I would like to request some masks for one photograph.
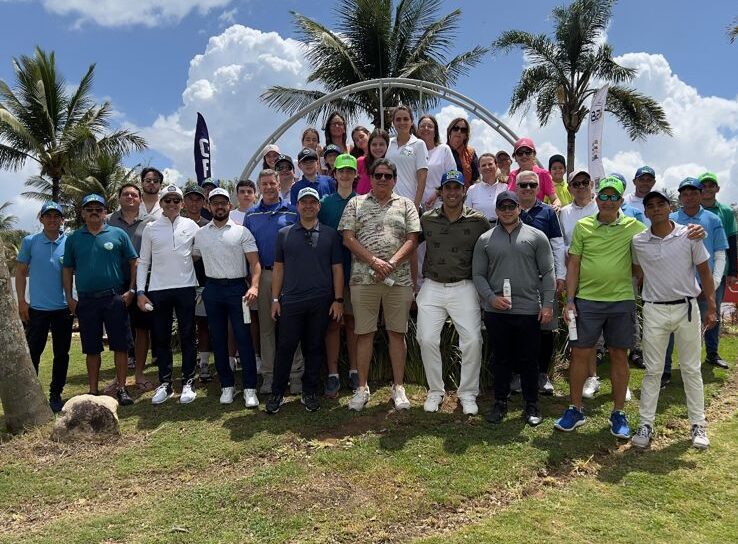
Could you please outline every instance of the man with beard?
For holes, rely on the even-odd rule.
[[[159,194],[163,180],[163,174],[155,168],[151,167],[147,167],[142,170],[140,175],[141,179],[142,193],[142,198],[140,204],[139,216],[144,217],[149,215],[156,219],[161,216],[162,210],[159,201]]]

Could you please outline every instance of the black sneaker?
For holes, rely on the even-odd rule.
[[[128,392],[125,388],[117,389],[116,396],[118,401],[121,406],[126,406],[134,404],[134,400],[130,396]]]
[[[317,412],[320,408],[320,404],[316,395],[312,394],[303,393],[301,397],[301,402],[305,407],[307,411],[312,412]]]
[[[493,406],[489,413],[487,414],[486,419],[489,423],[496,424],[501,423],[507,413],[507,403],[500,401],[496,401]]]
[[[642,353],[640,350],[631,350],[629,357],[631,363],[636,367],[642,369],[646,368]]]
[[[535,403],[527,403],[524,411],[523,416],[528,425],[532,426],[536,426],[540,424],[543,419],[537,406]]]
[[[276,414],[279,410],[284,401],[283,395],[271,394],[268,398],[265,407],[265,412],[268,414]]]
[[[705,363],[724,369],[728,369],[729,367],[728,363],[720,357],[718,353],[710,353],[706,355]]]
[[[51,409],[53,413],[57,413],[61,412],[64,403],[63,402],[60,394],[56,393],[52,393],[49,397],[49,404]]]

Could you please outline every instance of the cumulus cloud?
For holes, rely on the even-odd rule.
[[[162,24],[168,24],[177,23],[190,13],[195,10],[202,14],[207,14],[210,10],[227,6],[232,0],[147,0],[131,2],[126,2],[118,0],[42,0],[43,6],[50,12],[60,15],[70,15],[76,17],[78,26],[87,22],[92,22],[105,27],[114,27],[132,25],[142,25],[153,27]],[[235,14],[235,10],[231,10],[230,18]]]
[[[40,203],[23,198],[20,193],[26,190],[24,183],[30,177],[38,174],[38,168],[36,163],[32,161],[27,161],[25,165],[16,172],[0,169],[0,203],[9,201],[13,204],[7,212],[17,217],[18,221],[15,227],[32,232],[39,230],[40,225],[36,217],[40,209]]]

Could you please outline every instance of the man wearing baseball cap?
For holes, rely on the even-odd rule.
[[[531,138],[521,138],[515,142],[513,155],[519,166],[519,168],[510,172],[508,179],[509,190],[515,191],[516,185],[516,179],[519,172],[524,171],[533,171],[539,176],[539,186],[537,196],[538,200],[543,201],[547,196],[551,198],[551,205],[558,213],[561,203],[556,194],[552,178],[550,172],[544,168],[540,168],[536,163],[536,148]]]
[[[321,224],[337,229],[344,210],[349,200],[357,195],[353,188],[357,178],[357,160],[352,154],[342,154],[337,157],[334,165],[337,188],[336,192],[322,197],[318,217]],[[349,388],[354,392],[358,387],[358,375],[356,355],[356,335],[354,331],[354,317],[350,299],[349,284],[351,265],[351,251],[346,247],[342,245],[344,284],[344,311],[343,326],[345,330],[349,364]],[[326,336],[326,347],[328,374],[324,394],[331,399],[336,397],[340,388],[340,381],[338,371],[338,363],[340,348],[340,341],[341,323],[331,319]]]
[[[197,395],[194,384],[196,361],[195,326],[196,288],[198,284],[192,260],[192,247],[195,234],[199,228],[193,220],[180,216],[183,205],[183,192],[175,185],[170,185],[161,190],[160,199],[163,215],[144,229],[137,275],[137,303],[141,311],[152,311],[149,305],[153,305],[154,331],[160,384],[157,388],[152,399],[152,404],[161,404],[173,396],[173,362],[171,344],[173,313],[176,312],[182,357],[182,390],[179,401],[184,404],[194,401]],[[149,270],[151,274],[148,291],[144,291]]]
[[[705,172],[698,178],[703,187],[702,194],[702,205],[703,209],[717,215],[722,223],[728,240],[727,261],[723,276],[719,285],[715,285],[716,307],[720,309],[726,287],[735,285],[738,274],[738,258],[737,241],[738,229],[733,211],[731,207],[716,200],[717,194],[720,190],[717,175],[712,172]],[[718,352],[721,320],[721,312],[717,311],[717,325],[705,333],[705,340],[707,355],[706,362],[724,368],[728,368],[728,364],[720,356]]]
[[[706,329],[712,329],[716,322],[716,309],[711,271],[708,263],[709,255],[702,240],[688,240],[686,226],[675,223],[669,219],[670,203],[666,195],[658,191],[651,191],[642,198],[646,214],[652,223],[650,229],[635,236],[632,241],[634,270],[637,276],[643,276],[643,347],[646,369],[641,388],[640,411],[640,425],[632,440],[633,445],[640,448],[649,447],[652,437],[665,353],[670,335],[674,335],[679,346],[680,367],[686,396],[692,443],[696,448],[705,448],[709,446],[705,425],[703,385],[700,364],[701,316]],[[704,312],[699,310],[695,300],[699,296],[705,299]],[[695,267],[700,278],[701,288],[695,278]]]
[[[209,209],[208,198],[210,191],[216,188],[220,188],[220,180],[213,178],[207,178],[202,182],[201,186],[204,192],[204,196],[205,200],[203,207],[201,211],[201,216],[209,221],[212,219],[212,215]]]
[[[645,165],[637,169],[633,179],[634,187],[634,192],[629,194],[624,197],[624,203],[625,203],[643,213],[644,211],[643,199],[646,194],[652,190],[656,182],[655,171],[649,166]],[[650,223],[646,217],[644,224],[648,227]]]
[[[335,192],[335,183],[333,179],[319,173],[318,155],[312,148],[303,148],[298,155],[298,165],[303,173],[303,177],[293,185],[290,191],[290,202],[297,202],[298,193],[302,189],[308,187],[314,188],[321,197]]]
[[[342,152],[341,148],[338,145],[330,143],[324,148],[322,157],[325,163],[325,174],[331,177],[334,168],[334,164],[336,159]]]
[[[424,281],[416,300],[418,308],[416,336],[419,344],[428,385],[428,393],[424,406],[425,412],[436,412],[443,401],[445,394],[440,347],[441,332],[446,321],[450,317],[459,335],[459,344],[461,351],[461,372],[457,392],[457,396],[464,414],[475,415],[478,411],[476,400],[478,394],[482,347],[481,324],[477,293],[472,280],[472,258],[475,244],[481,235],[490,229],[489,221],[482,213],[464,205],[466,188],[463,174],[457,170],[451,170],[442,175],[439,193],[442,198],[442,205],[423,214],[420,220],[422,231],[419,239],[427,242],[423,265]]]
[[[40,233],[24,237],[16,259],[15,282],[20,318],[26,326],[26,337],[32,362],[38,374],[40,359],[46,345],[49,331],[51,329],[53,352],[52,378],[49,390],[49,404],[54,413],[61,411],[63,404],[61,396],[66,381],[72,330],[72,317],[65,297],[62,279],[62,264],[65,248],[66,236],[62,231],[63,211],[60,205],[50,200],[42,206],[39,215],[39,220],[44,229]],[[30,305],[26,300],[26,292],[27,276],[30,281]]]
[[[508,185],[508,179],[510,172],[512,161],[510,155],[507,151],[503,150],[499,150],[495,155],[496,162],[498,170],[497,174],[497,178],[498,182],[502,182]]]
[[[280,230],[277,237],[271,295],[273,300],[271,314],[273,319],[278,320],[279,340],[271,394],[266,405],[266,413],[273,414],[278,412],[283,400],[297,346],[301,343],[306,366],[302,379],[302,403],[308,411],[313,412],[321,408],[317,397],[321,372],[326,363],[326,349],[325,338],[329,320],[340,321],[343,315],[344,290],[343,261],[340,238],[336,230],[326,225],[321,225],[318,220],[320,205],[319,194],[313,187],[305,187],[299,193],[297,199],[299,221]]]
[[[555,285],[553,256],[549,240],[543,232],[520,221],[519,196],[511,190],[498,195],[496,203],[498,222],[497,226],[481,235],[475,245],[472,266],[474,284],[483,304],[486,329],[494,354],[492,361],[495,402],[486,419],[493,424],[500,424],[507,413],[511,374],[515,369],[521,373],[522,393],[525,403],[523,418],[530,426],[537,426],[543,421],[538,406],[538,353],[540,342],[541,326],[552,320]],[[507,297],[505,292],[509,287],[511,296]]]
[[[106,224],[104,220],[106,214],[105,199],[98,194],[89,194],[82,199],[81,212],[85,225],[71,234],[66,241],[63,262],[63,285],[70,312],[77,315],[79,324],[82,350],[86,356],[89,390],[90,394],[98,394],[99,371],[101,363],[103,328],[107,334],[109,348],[114,354],[117,382],[116,398],[121,405],[131,405],[133,401],[126,390],[127,360],[131,337],[127,306],[134,300],[136,280],[136,252],[128,235],[122,229]],[[73,278],[75,280],[78,300],[72,298]],[[122,266],[129,266],[128,284]]]
[[[703,188],[702,184],[697,178],[687,177],[678,186],[680,207],[678,211],[671,214],[670,219],[681,225],[701,225],[707,234],[704,243],[709,255],[709,264],[714,286],[720,286],[724,274],[726,262],[726,252],[729,246],[723,225],[720,219],[717,215],[707,211],[701,206]],[[662,378],[662,385],[666,386],[670,381],[672,365],[672,356],[674,343],[672,338],[667,349],[664,371]],[[707,356],[705,362],[709,364],[718,365],[717,344],[707,345],[707,334],[705,340]],[[701,295],[697,300],[701,311],[705,312],[707,301]]]

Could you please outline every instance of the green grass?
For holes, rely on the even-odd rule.
[[[435,541],[588,542],[674,541],[707,542],[738,541],[735,511],[738,504],[738,422],[733,415],[736,402],[718,412],[721,422],[710,427],[713,449],[701,454],[689,448],[682,384],[676,370],[672,384],[663,394],[659,405],[657,448],[641,455],[609,435],[607,421],[611,407],[607,379],[599,397],[587,403],[588,424],[572,434],[554,432],[552,422],[566,406],[567,383],[561,378],[556,383],[560,395],[540,401],[545,423],[533,430],[522,423],[520,398],[514,399],[507,419],[501,426],[489,427],[480,416],[468,418],[448,404],[440,414],[422,412],[423,387],[409,386],[413,407],[407,415],[390,410],[388,386],[375,384],[369,408],[360,414],[349,413],[345,394],[335,401],[323,399],[321,412],[308,414],[294,397],[275,417],[243,409],[241,397],[230,407],[219,406],[217,385],[211,384],[192,405],[181,406],[173,400],[156,408],[149,403],[151,392],[120,412],[123,440],[107,446],[61,445],[49,441],[49,428],[18,437],[4,436],[0,449],[0,542],[244,542],[405,541],[435,536]],[[706,399],[737,392],[727,372],[705,367]],[[75,342],[66,397],[87,391],[84,361]],[[721,351],[726,360],[736,361],[738,340],[726,336]],[[48,349],[42,362],[41,382],[48,385],[51,363]],[[642,371],[632,371],[631,386],[637,399]],[[638,422],[636,399],[626,407],[632,424]],[[112,379],[112,363],[106,353],[104,380]],[[490,396],[480,397],[481,414],[490,406]]]

